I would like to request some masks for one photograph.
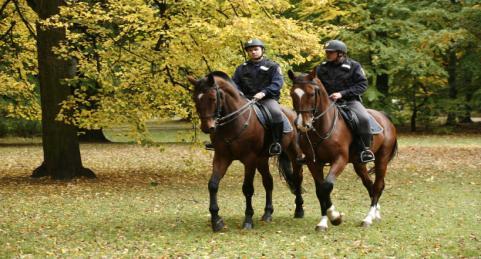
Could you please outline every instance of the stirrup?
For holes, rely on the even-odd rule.
[[[214,145],[211,143],[205,143],[205,149],[208,150],[214,150]]]
[[[362,163],[365,163],[375,161],[375,157],[372,151],[368,149],[369,150],[365,150],[360,153],[360,159]]]
[[[274,155],[280,155],[282,151],[282,147],[281,147],[280,143],[276,142],[274,144],[273,142],[269,148],[269,155],[273,156]]]

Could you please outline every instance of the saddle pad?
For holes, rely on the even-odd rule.
[[[375,120],[373,116],[369,114],[369,122],[371,129],[372,134],[378,134],[383,132],[383,129],[379,123]]]
[[[267,128],[267,120],[264,114],[257,105],[253,105],[254,109],[254,110],[259,121],[263,126],[265,128]],[[282,113],[283,123],[283,132],[286,133],[292,132],[293,130],[292,126],[289,121],[287,117],[284,113]]]

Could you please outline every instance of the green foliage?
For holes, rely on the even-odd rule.
[[[38,22],[42,26],[62,27],[67,29],[67,40],[54,51],[65,58],[74,58],[78,66],[76,76],[64,82],[72,89],[72,94],[63,104],[58,119],[85,128],[100,128],[115,124],[129,124],[133,133],[141,136],[146,128],[146,121],[156,118],[196,118],[186,80],[187,75],[203,76],[210,71],[219,70],[232,74],[236,66],[246,61],[241,42],[254,37],[260,38],[267,43],[267,56],[280,64],[284,71],[293,67],[301,71],[308,71],[322,60],[322,41],[338,37],[348,43],[350,56],[361,62],[369,78],[370,88],[365,97],[368,106],[386,110],[393,114],[409,113],[415,103],[427,103],[417,108],[421,113],[440,106],[448,96],[447,56],[450,51],[455,51],[457,60],[458,99],[468,101],[473,112],[481,109],[478,89],[481,83],[479,67],[480,55],[480,5],[469,1],[454,3],[447,1],[382,0],[368,1],[327,0],[225,1],[212,0],[202,1],[193,0],[185,1],[108,0],[104,1],[68,1],[59,15],[41,21],[23,1],[8,1],[1,13],[0,32],[0,104],[0,113],[23,118],[35,119],[40,116],[34,23]],[[377,89],[377,78],[383,76],[388,78],[388,90]],[[289,105],[288,87],[284,87],[281,102]],[[438,111],[441,116],[447,109]],[[400,106],[409,111],[399,111]]]
[[[34,120],[6,118],[7,117],[0,117],[0,137],[11,136],[30,137],[35,136],[39,136],[41,133],[41,125],[39,121]]]

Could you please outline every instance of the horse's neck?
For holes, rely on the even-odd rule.
[[[225,95],[224,93],[225,98],[224,103],[224,107],[225,115],[229,114],[238,110],[244,106],[244,105],[248,102],[239,95],[237,95],[230,93],[233,91],[226,91],[224,90]]]
[[[225,97],[223,108],[225,112],[224,116],[225,115],[229,114],[238,110],[248,102],[237,92],[237,90],[232,88],[232,86],[224,85],[221,89],[223,90],[224,94],[224,99]]]
[[[326,92],[322,93],[321,93],[319,97],[320,99],[318,106],[317,105],[318,114],[322,113],[326,113],[325,114],[316,120],[316,127],[320,132],[324,132],[330,129],[332,122],[332,120],[336,118],[335,116],[336,114],[336,107],[331,107],[331,105],[334,105],[330,99],[329,98]]]

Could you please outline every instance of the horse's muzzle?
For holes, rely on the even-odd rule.
[[[214,133],[216,128],[215,126],[215,122],[212,120],[213,121],[205,122],[201,122],[201,128],[202,132],[207,134]]]
[[[311,130],[312,128],[312,121],[308,123],[304,123],[302,116],[297,116],[297,118],[295,120],[295,124],[297,128],[298,129],[302,132],[306,132]]]

